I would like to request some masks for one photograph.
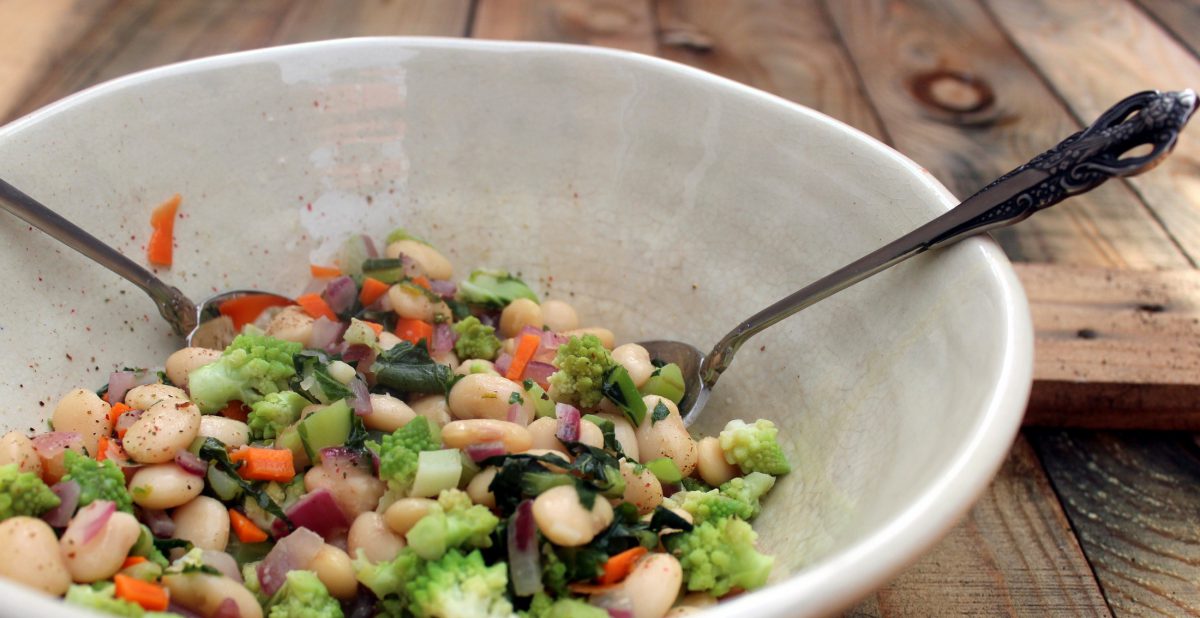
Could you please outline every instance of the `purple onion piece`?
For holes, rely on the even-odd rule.
[[[240,610],[233,598],[225,597],[217,607],[215,611],[210,618],[241,618]]]
[[[555,407],[555,411],[558,421],[556,432],[556,437],[565,442],[576,442],[579,440],[581,428],[581,414],[580,410],[568,404],[562,403],[557,403]]]
[[[366,359],[374,352],[370,346],[361,344],[351,344],[346,347],[342,354],[342,360],[348,363],[361,361]]]
[[[65,528],[68,524],[78,505],[81,489],[78,482],[71,480],[57,483],[49,488],[60,498],[60,505],[42,515],[42,519],[51,526],[57,528]]]
[[[300,527],[290,534],[280,539],[257,567],[257,573],[261,589],[265,595],[272,596],[285,584],[287,573],[293,570],[304,569],[325,544],[321,536],[306,528]]]
[[[546,384],[550,376],[558,370],[554,365],[545,362],[537,361],[531,361],[527,364],[523,378],[531,380],[540,384]]]
[[[173,536],[175,532],[175,524],[173,519],[163,510],[159,510],[143,509],[141,518],[150,530],[153,535],[160,538],[169,538]]]
[[[167,611],[174,614],[177,614],[185,618],[204,618],[204,617],[188,608],[183,607],[173,600],[168,603]]]
[[[143,413],[143,410],[131,409],[119,415],[113,429],[119,435],[123,435],[122,430],[128,430],[140,417]]]
[[[63,451],[76,445],[82,446],[82,435],[78,432],[55,431],[36,436],[31,439],[35,452],[43,459],[52,459]]]
[[[609,614],[610,618],[633,618],[633,605],[631,600],[623,588],[618,587],[612,590],[602,593],[594,595],[589,600],[592,605],[606,610]]]
[[[351,390],[354,395],[350,402],[356,414],[360,416],[368,416],[374,412],[372,403],[367,385],[361,378],[355,377],[349,384]]]
[[[377,258],[379,254],[375,243],[371,237],[364,234],[365,235],[361,235],[362,240],[365,251],[368,258]]]
[[[526,426],[526,413],[521,403],[514,403],[509,406],[507,413],[507,421],[513,423],[523,426]]]
[[[442,323],[436,325],[433,332],[430,352],[433,354],[441,354],[450,351],[456,342],[457,336],[453,331],[449,324]]]
[[[116,511],[116,506],[114,502],[106,500],[98,500],[89,504],[78,512],[73,520],[75,524],[82,526],[83,534],[82,543],[86,544],[102,531],[111,517]]]
[[[336,343],[343,329],[341,324],[322,316],[315,319],[313,323],[308,347],[315,349],[325,350]]]
[[[202,552],[202,562],[206,565],[214,568],[226,576],[240,583],[244,581],[237,562],[231,555],[223,551],[204,549]]]
[[[348,276],[342,275],[331,280],[326,286],[323,296],[332,311],[339,314],[343,313],[351,308],[355,301],[357,294],[357,290],[353,280]]]
[[[681,491],[682,491],[682,485],[678,483],[661,483],[663,493],[664,497],[669,497]]]
[[[503,442],[496,441],[467,445],[466,450],[467,454],[474,462],[478,463],[492,457],[501,456],[506,454],[506,450]]]
[[[431,280],[430,282],[431,290],[442,298],[447,300],[451,299],[456,295],[457,287],[454,282],[447,280]]]
[[[513,358],[511,354],[505,353],[501,353],[494,362],[494,367],[498,373],[502,376],[506,374],[512,362]]]
[[[288,518],[297,526],[305,528],[326,539],[349,528],[350,523],[328,490],[323,488],[305,495],[289,508],[285,512]]]
[[[510,574],[515,594],[519,596],[531,596],[543,590],[541,578],[540,555],[536,537],[536,525],[533,517],[531,500],[525,500],[518,505],[507,528],[507,543]]]
[[[484,325],[495,327],[498,327],[500,312],[498,311],[485,311],[476,316],[480,321]]]
[[[134,372],[124,371],[110,373],[108,385],[108,395],[110,404],[123,403],[126,393],[136,385],[137,378]]]
[[[182,449],[175,455],[175,463],[186,472],[193,475],[203,477],[207,472],[207,464],[196,455],[187,449]]]

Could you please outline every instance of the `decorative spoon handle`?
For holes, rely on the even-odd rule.
[[[991,183],[949,211],[896,240],[801,289],[748,318],[720,340],[701,365],[700,374],[705,386],[711,388],[742,344],[758,332],[827,297],[915,255],[996,228],[1016,223],[1069,197],[1089,191],[1112,177],[1132,176],[1148,170],[1160,163],[1174,146],[1179,134],[1196,108],[1196,94],[1190,90],[1175,92],[1147,91],[1132,95],[1110,108],[1091,125]],[[1134,150],[1149,146],[1149,151],[1140,155]]]
[[[161,314],[171,325],[177,335],[187,335],[196,325],[196,306],[183,293],[159,279],[155,275],[10,184],[0,178],[0,206],[52,237],[133,283],[145,291],[157,305]]]

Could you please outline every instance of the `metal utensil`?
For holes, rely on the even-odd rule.
[[[219,318],[219,306],[224,302],[247,295],[269,295],[291,303],[287,297],[259,291],[240,290],[226,292],[210,297],[197,305],[176,288],[169,285],[141,266],[2,179],[0,179],[0,206],[52,237],[138,286],[148,294],[177,335],[185,336],[189,345],[222,348],[221,342],[232,338],[232,328]]]
[[[685,396],[678,406],[686,424],[691,424],[699,415],[720,375],[728,368],[739,348],[752,336],[807,307],[915,255],[1000,227],[1011,225],[1065,199],[1091,190],[1110,178],[1132,176],[1154,168],[1173,149],[1179,134],[1196,109],[1196,94],[1191,89],[1175,92],[1144,91],[1126,98],[1106,111],[1091,125],[981,189],[949,211],[905,235],[797,291],[748,318],[723,337],[707,356],[688,343],[673,341],[641,342],[653,358],[680,364],[685,380]]]

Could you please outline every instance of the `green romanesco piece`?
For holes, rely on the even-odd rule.
[[[450,550],[439,560],[424,563],[416,575],[405,584],[405,596],[409,603],[409,609],[416,618],[517,618],[507,595],[507,564],[502,562],[487,567],[479,550],[464,555],[456,550]]]
[[[441,492],[435,505],[406,534],[407,544],[424,560],[434,560],[440,558],[447,550],[461,547],[484,548],[492,546],[491,534],[499,523],[499,519],[486,506],[473,504],[465,492],[455,489],[449,489]]]
[[[558,370],[550,376],[551,396],[557,401],[574,404],[587,408],[597,405],[603,397],[602,391],[605,375],[616,364],[610,353],[595,335],[586,334],[581,337],[573,336],[558,348],[554,363]]]
[[[415,478],[420,451],[441,450],[440,434],[436,426],[431,424],[426,417],[419,416],[391,434],[382,437],[378,453],[380,460],[379,477],[388,482],[390,489],[402,495],[410,489]]]
[[[110,582],[101,582],[93,585],[72,585],[68,590],[65,596],[65,600],[68,604],[89,609],[108,615],[129,618],[183,618],[177,614],[166,612],[148,612],[136,603],[115,597],[115,586]]]
[[[287,390],[289,379],[296,376],[293,358],[303,347],[298,343],[276,339],[263,334],[243,333],[235,338],[218,360],[196,369],[188,376],[189,395],[204,413],[215,413],[231,401],[236,400],[251,406],[270,394]]]
[[[678,492],[663,500],[665,505],[680,508],[691,514],[696,524],[727,517],[735,517],[748,520],[758,515],[761,510],[760,498],[775,485],[775,477],[761,473],[755,472],[746,476],[732,479],[719,488],[706,491],[686,491]]]
[[[761,498],[772,489],[776,481],[776,477],[760,472],[752,472],[743,477],[737,477],[723,484],[719,489],[721,494],[738,501],[749,506],[751,511],[749,515],[742,518],[751,519],[757,516],[761,511]]]
[[[416,575],[423,562],[412,549],[406,547],[401,550],[394,559],[385,562],[373,563],[365,558],[362,549],[358,550],[358,555],[354,559],[354,564],[357,580],[375,594],[380,599],[390,596],[403,594],[404,583]]]
[[[610,615],[607,610],[591,605],[583,600],[566,597],[555,599],[544,593],[536,593],[532,600],[529,609],[522,614],[526,618],[609,618]]]
[[[132,513],[132,497],[126,487],[126,479],[124,473],[111,459],[99,462],[69,450],[64,454],[64,462],[66,473],[63,477],[63,481],[76,481],[81,489],[78,505],[81,508],[97,500],[106,500],[114,502],[119,510]]]
[[[761,419],[750,425],[737,418],[728,422],[719,437],[719,443],[725,455],[726,461],[739,467],[743,473],[760,472],[776,476],[790,473],[791,467],[777,439],[778,430],[772,421]]]
[[[270,600],[267,614],[268,618],[343,618],[343,613],[339,602],[331,596],[327,589],[314,572],[305,570],[294,570],[287,573],[285,583]]]
[[[477,317],[471,315],[453,325],[452,330],[459,335],[454,345],[455,352],[460,359],[474,359],[493,360],[501,346],[501,342],[495,335],[495,328],[481,323]]]
[[[61,501],[36,474],[29,472],[22,472],[16,463],[0,466],[0,521],[17,516],[26,516],[35,517],[58,506]]]
[[[291,390],[287,390],[268,394],[262,399],[251,404],[251,411],[248,415],[247,422],[253,438],[257,440],[270,439],[274,438],[285,428],[297,421],[303,408],[311,403],[301,395]]]
[[[696,525],[691,532],[675,534],[665,537],[664,542],[668,550],[679,559],[684,573],[687,589],[691,591],[707,591],[716,596],[723,596],[735,588],[751,590],[765,585],[775,558],[758,553],[754,545],[757,536],[748,522],[735,518],[720,518]]]

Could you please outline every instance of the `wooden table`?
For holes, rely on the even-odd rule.
[[[721,74],[821,110],[878,137],[914,159],[961,197],[1061,139],[1125,95],[1146,88],[1200,87],[1200,3],[1181,0],[706,1],[672,0],[375,0],[367,2],[259,0],[0,0],[0,116],[11,119],[99,81],[144,68],[215,53],[326,38],[369,35],[432,35],[571,42],[609,46],[661,56]],[[1018,267],[1031,298],[1038,332],[1036,380],[1027,423],[996,480],[971,513],[935,550],[848,613],[857,616],[1002,615],[1200,615],[1200,438],[1200,382],[1200,128],[1191,128],[1170,160],[1151,174],[1107,186],[996,236]]]

